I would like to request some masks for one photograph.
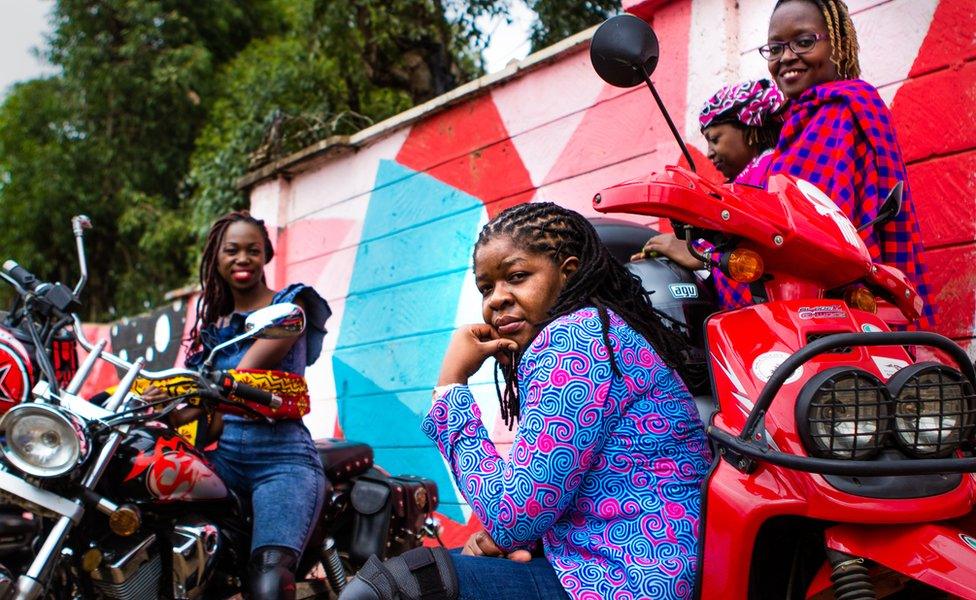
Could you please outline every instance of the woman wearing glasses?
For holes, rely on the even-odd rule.
[[[872,221],[890,190],[900,181],[905,182],[902,210],[896,218],[881,226],[867,229],[861,234],[874,259],[902,270],[914,284],[925,302],[926,309],[918,325],[924,329],[931,328],[933,311],[921,256],[923,248],[905,167],[896,138],[891,114],[874,87],[860,79],[857,35],[843,0],[778,0],[770,21],[767,44],[759,49],[777,86],[790,101],[784,116],[785,122],[768,173],[786,173],[809,181],[819,187],[843,210],[857,227]]]

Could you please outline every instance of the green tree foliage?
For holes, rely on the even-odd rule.
[[[61,281],[74,283],[78,275],[68,220],[71,214],[86,211],[100,221],[102,205],[88,207],[76,190],[94,185],[94,157],[82,152],[84,139],[72,121],[70,98],[60,77],[29,81],[13,86],[0,109],[0,229],[4,259],[13,258],[31,270]],[[104,245],[103,235],[94,244]]]
[[[93,268],[85,300],[88,318],[137,312],[186,280],[185,253],[193,241],[185,207],[187,162],[215,91],[215,71],[255,37],[265,35],[277,24],[278,9],[269,2],[146,0],[59,0],[54,6],[47,58],[61,70],[59,76],[15,87],[0,109],[0,163],[2,170],[0,243],[7,252],[43,277],[72,281],[77,275],[68,223],[72,213],[88,213],[97,225],[91,236],[90,257]]]
[[[214,104],[209,121],[201,131],[193,157],[190,177],[196,188],[193,197],[193,221],[201,233],[213,218],[226,210],[245,207],[246,200],[234,184],[247,170],[250,156],[260,145],[268,127],[277,115],[330,115],[334,110],[336,99],[345,96],[345,86],[334,60],[316,53],[309,53],[307,44],[297,37],[275,37],[255,42],[228,64],[218,78],[220,94]],[[279,155],[297,149],[297,144],[279,151]]]
[[[199,232],[218,214],[245,204],[246,199],[233,183],[250,168],[296,150],[310,143],[334,134],[348,134],[439,95],[480,74],[480,49],[486,40],[474,27],[474,18],[502,10],[504,3],[486,0],[453,4],[434,0],[357,0],[349,3],[332,0],[309,0],[292,5],[287,35],[256,42],[226,66],[219,79],[220,94],[192,158],[191,180],[194,186],[194,222]]]
[[[488,38],[475,26],[478,17],[504,14],[511,0],[79,0],[55,0],[46,57],[60,69],[58,75],[14,86],[0,106],[0,248],[44,278],[73,282],[77,275],[68,222],[72,214],[88,213],[97,226],[89,238],[91,277],[84,299],[88,319],[135,313],[160,300],[166,291],[192,280],[200,234],[215,215],[247,202],[234,183],[247,170],[334,134],[348,134],[445,92],[481,73],[481,52]],[[559,7],[554,0],[532,0],[542,19],[532,34],[536,47],[595,23],[613,9],[599,0]]]
[[[586,0],[579,2],[567,2],[563,0],[527,0],[527,4],[536,12],[538,19],[533,25],[530,36],[533,51],[549,46],[601,22],[620,11],[620,0]]]

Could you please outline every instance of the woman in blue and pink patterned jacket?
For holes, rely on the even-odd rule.
[[[424,428],[451,466],[459,488],[487,530],[466,545],[465,556],[454,555],[462,600],[495,598],[654,599],[688,598],[692,595],[697,567],[702,484],[711,459],[704,430],[688,392],[675,370],[682,369],[684,342],[661,323],[636,279],[609,255],[585,217],[550,203],[530,203],[508,209],[486,224],[475,247],[474,271],[483,300],[484,323],[461,327],[453,336]],[[503,419],[520,424],[507,463],[489,440],[467,381],[491,355],[499,359],[506,385],[500,399]]]

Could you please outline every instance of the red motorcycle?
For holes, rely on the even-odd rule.
[[[976,371],[963,349],[936,333],[891,331],[918,318],[923,303],[903,274],[889,266],[874,264],[856,228],[827,196],[810,183],[783,175],[773,176],[766,190],[740,185],[715,185],[696,174],[688,151],[680,144],[693,170],[676,167],[600,191],[592,201],[596,211],[666,217],[698,257],[695,240],[706,240],[722,258],[716,266],[734,280],[750,284],[759,304],[714,314],[706,320],[703,340],[713,394],[697,399],[717,456],[704,486],[698,595],[702,598],[976,598],[976,487],[973,437],[976,420]],[[658,57],[657,39],[647,23],[624,14],[607,21],[594,35],[590,54],[598,74],[610,84],[625,87],[648,83]],[[911,347],[935,348],[954,365],[914,359]],[[901,190],[893,190],[878,222],[898,213]],[[657,92],[653,95],[670,123]]]
[[[88,220],[79,216],[73,220],[81,277],[75,288],[42,281],[12,260],[0,266],[0,279],[16,291],[15,305],[0,324],[0,599],[31,599],[227,598],[245,590],[252,523],[251,504],[224,484],[201,449],[200,436],[179,432],[166,418],[187,404],[269,420],[309,399],[301,377],[266,371],[221,371],[211,367],[217,354],[232,345],[248,339],[293,337],[305,331],[304,311],[295,304],[275,304],[250,313],[243,334],[212,349],[199,372],[180,369],[148,371],[144,357],[131,362],[106,350],[107,340],[88,342],[76,311],[88,273],[82,236]],[[418,476],[393,477],[373,465],[373,448],[363,443],[325,439],[314,442],[326,476],[323,507],[295,572],[303,598],[333,598],[344,589],[349,572],[357,570],[372,556],[395,556],[420,545],[424,536],[436,537],[438,525],[431,515],[439,504],[436,483]],[[94,403],[77,395],[99,360],[123,370],[119,386]],[[151,403],[140,395],[141,385],[150,383],[167,390],[169,396]],[[89,352],[83,363],[77,363],[76,343]]]

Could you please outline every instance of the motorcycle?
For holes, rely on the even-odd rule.
[[[17,330],[0,329],[0,366],[16,365],[19,388],[8,386],[0,429],[0,501],[17,508],[34,525],[28,557],[2,554],[5,565],[0,567],[0,598],[23,600],[38,598],[224,598],[243,590],[252,526],[248,504],[227,488],[210,466],[203,452],[166,422],[168,416],[188,403],[263,419],[281,407],[282,396],[242,382],[240,375],[211,368],[215,355],[241,340],[299,336],[306,325],[301,307],[279,303],[254,312],[247,318],[245,334],[213,349],[200,372],[181,369],[146,371],[144,358],[131,363],[105,350],[107,339],[94,344],[86,338],[76,310],[88,274],[82,235],[88,220],[77,216],[73,221],[82,278],[75,287],[41,282],[14,261],[6,261],[0,275],[18,294],[8,320]],[[324,506],[296,573],[304,597],[333,597],[342,591],[348,577],[374,554],[384,559],[420,545],[424,536],[436,536],[438,525],[431,516],[438,503],[436,483],[418,476],[393,477],[374,465],[372,448],[366,444],[330,439],[315,441],[328,480]],[[98,361],[106,361],[123,371],[120,384],[99,406],[77,395]],[[180,382],[181,393],[149,404],[133,391],[136,381]],[[68,355],[76,343],[89,352],[83,363],[63,361],[69,368],[56,369],[52,354]]]
[[[892,330],[918,319],[923,303],[903,273],[873,261],[856,228],[827,196],[810,183],[784,175],[772,176],[766,190],[735,184],[717,185],[700,177],[650,79],[660,53],[656,37],[646,22],[627,14],[606,21],[592,37],[591,58],[597,73],[610,84],[626,88],[647,83],[691,167],[675,167],[602,190],[592,200],[596,211],[668,218],[693,255],[737,281],[750,284],[756,305],[712,314],[704,323],[702,341],[712,393],[695,398],[716,456],[703,488],[697,597],[705,598],[976,598],[976,460],[973,441],[976,418],[976,370],[964,350],[949,339],[931,332]],[[900,188],[894,189],[875,222],[882,223],[900,210]],[[941,350],[944,362],[916,360],[912,347]],[[714,252],[702,252],[698,239],[709,243]]]

